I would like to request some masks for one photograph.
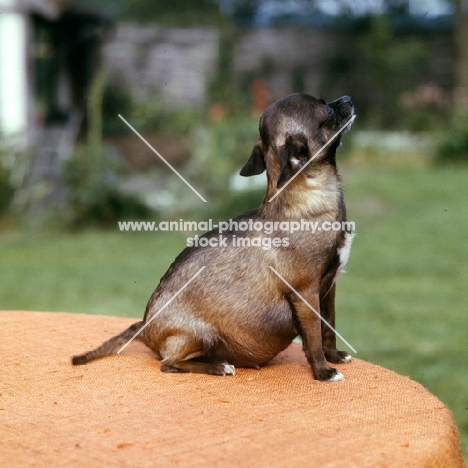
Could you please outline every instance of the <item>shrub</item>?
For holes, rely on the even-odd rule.
[[[250,116],[227,116],[215,121],[207,122],[205,126],[199,129],[199,134],[194,138],[195,152],[194,159],[191,171],[187,170],[188,176],[192,177],[207,188],[207,195],[214,197],[221,196],[229,185],[229,178],[242,167],[251,153],[253,147],[258,139],[258,118]]]
[[[449,118],[447,125],[437,138],[436,149],[436,162],[440,164],[445,163],[464,163],[468,162],[468,114],[456,112]]]
[[[14,194],[14,190],[10,181],[10,172],[0,163],[0,216],[2,216],[7,210],[13,198]]]
[[[207,213],[205,213],[205,218],[210,218],[216,221],[231,219],[248,210],[258,207],[262,202],[265,192],[264,188],[260,190],[250,190],[235,192],[230,191],[225,193],[223,197],[221,197],[215,202],[214,206],[209,208]]]
[[[24,205],[26,201],[24,186],[28,172],[28,169],[31,163],[31,156],[30,152],[21,147],[15,147],[12,142],[5,138],[0,138],[0,216],[5,215],[7,211],[15,212],[15,215],[20,214],[24,209]]]
[[[119,187],[115,164],[113,166],[108,159],[103,158],[100,167],[96,167],[89,155],[77,154],[64,165],[63,172],[63,181],[67,189],[69,210],[67,217],[69,223],[72,228],[80,228],[88,226],[113,227],[119,219],[147,219],[152,215],[152,211],[137,197],[123,192]]]

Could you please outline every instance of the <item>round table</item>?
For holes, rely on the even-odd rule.
[[[261,370],[238,369],[235,376],[221,377],[191,374],[169,374],[160,372],[160,364],[148,349],[135,341],[121,354],[76,367],[70,365],[70,357],[93,348],[133,323],[135,319],[59,313],[6,311],[0,313],[2,375],[0,379],[0,465],[6,467],[36,466],[41,467],[271,467],[464,467],[458,435],[451,413],[442,403],[419,384],[384,368],[356,359],[350,363],[337,366],[346,378],[345,382],[322,383],[314,381],[300,345],[293,344]]]

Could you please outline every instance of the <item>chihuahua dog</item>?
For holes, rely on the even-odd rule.
[[[289,233],[288,241],[268,250],[256,247],[239,247],[232,241],[239,238],[261,241],[266,233],[256,230],[235,230],[236,223],[231,223],[233,228],[223,233],[223,246],[209,241],[218,238],[220,231],[214,230],[201,236],[208,240],[204,246],[186,247],[169,268],[148,302],[143,320],[136,323],[95,350],[73,358],[72,363],[78,365],[115,353],[133,337],[150,348],[161,362],[162,372],[191,372],[215,375],[234,375],[236,367],[260,368],[283,350],[299,335],[314,378],[321,381],[345,380],[343,375],[325,362],[344,363],[352,359],[348,353],[336,350],[335,323],[335,281],[348,259],[353,233],[345,230],[318,229],[313,233],[305,230]],[[262,205],[233,219],[237,222],[313,221],[319,224],[346,221],[346,212],[335,157],[342,135],[334,135],[349,121],[342,133],[349,129],[355,110],[350,98],[345,96],[328,103],[306,94],[292,94],[270,105],[261,117],[259,125],[260,137],[241,172],[241,176],[252,176],[267,171],[267,191]],[[279,228],[269,236],[281,238],[284,234]]]

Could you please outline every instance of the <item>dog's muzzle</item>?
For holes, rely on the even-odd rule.
[[[337,125],[340,129],[350,118],[354,116],[354,106],[352,101],[349,96],[345,95],[336,100],[329,103],[328,104],[335,112],[337,119]],[[349,130],[351,126],[351,122],[343,131],[343,133]]]

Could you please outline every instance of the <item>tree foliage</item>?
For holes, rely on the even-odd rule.
[[[100,7],[119,20],[128,20],[146,23],[151,22],[176,26],[185,26],[211,24],[218,24],[223,18],[217,0],[179,0],[175,1],[159,0],[99,0]]]

